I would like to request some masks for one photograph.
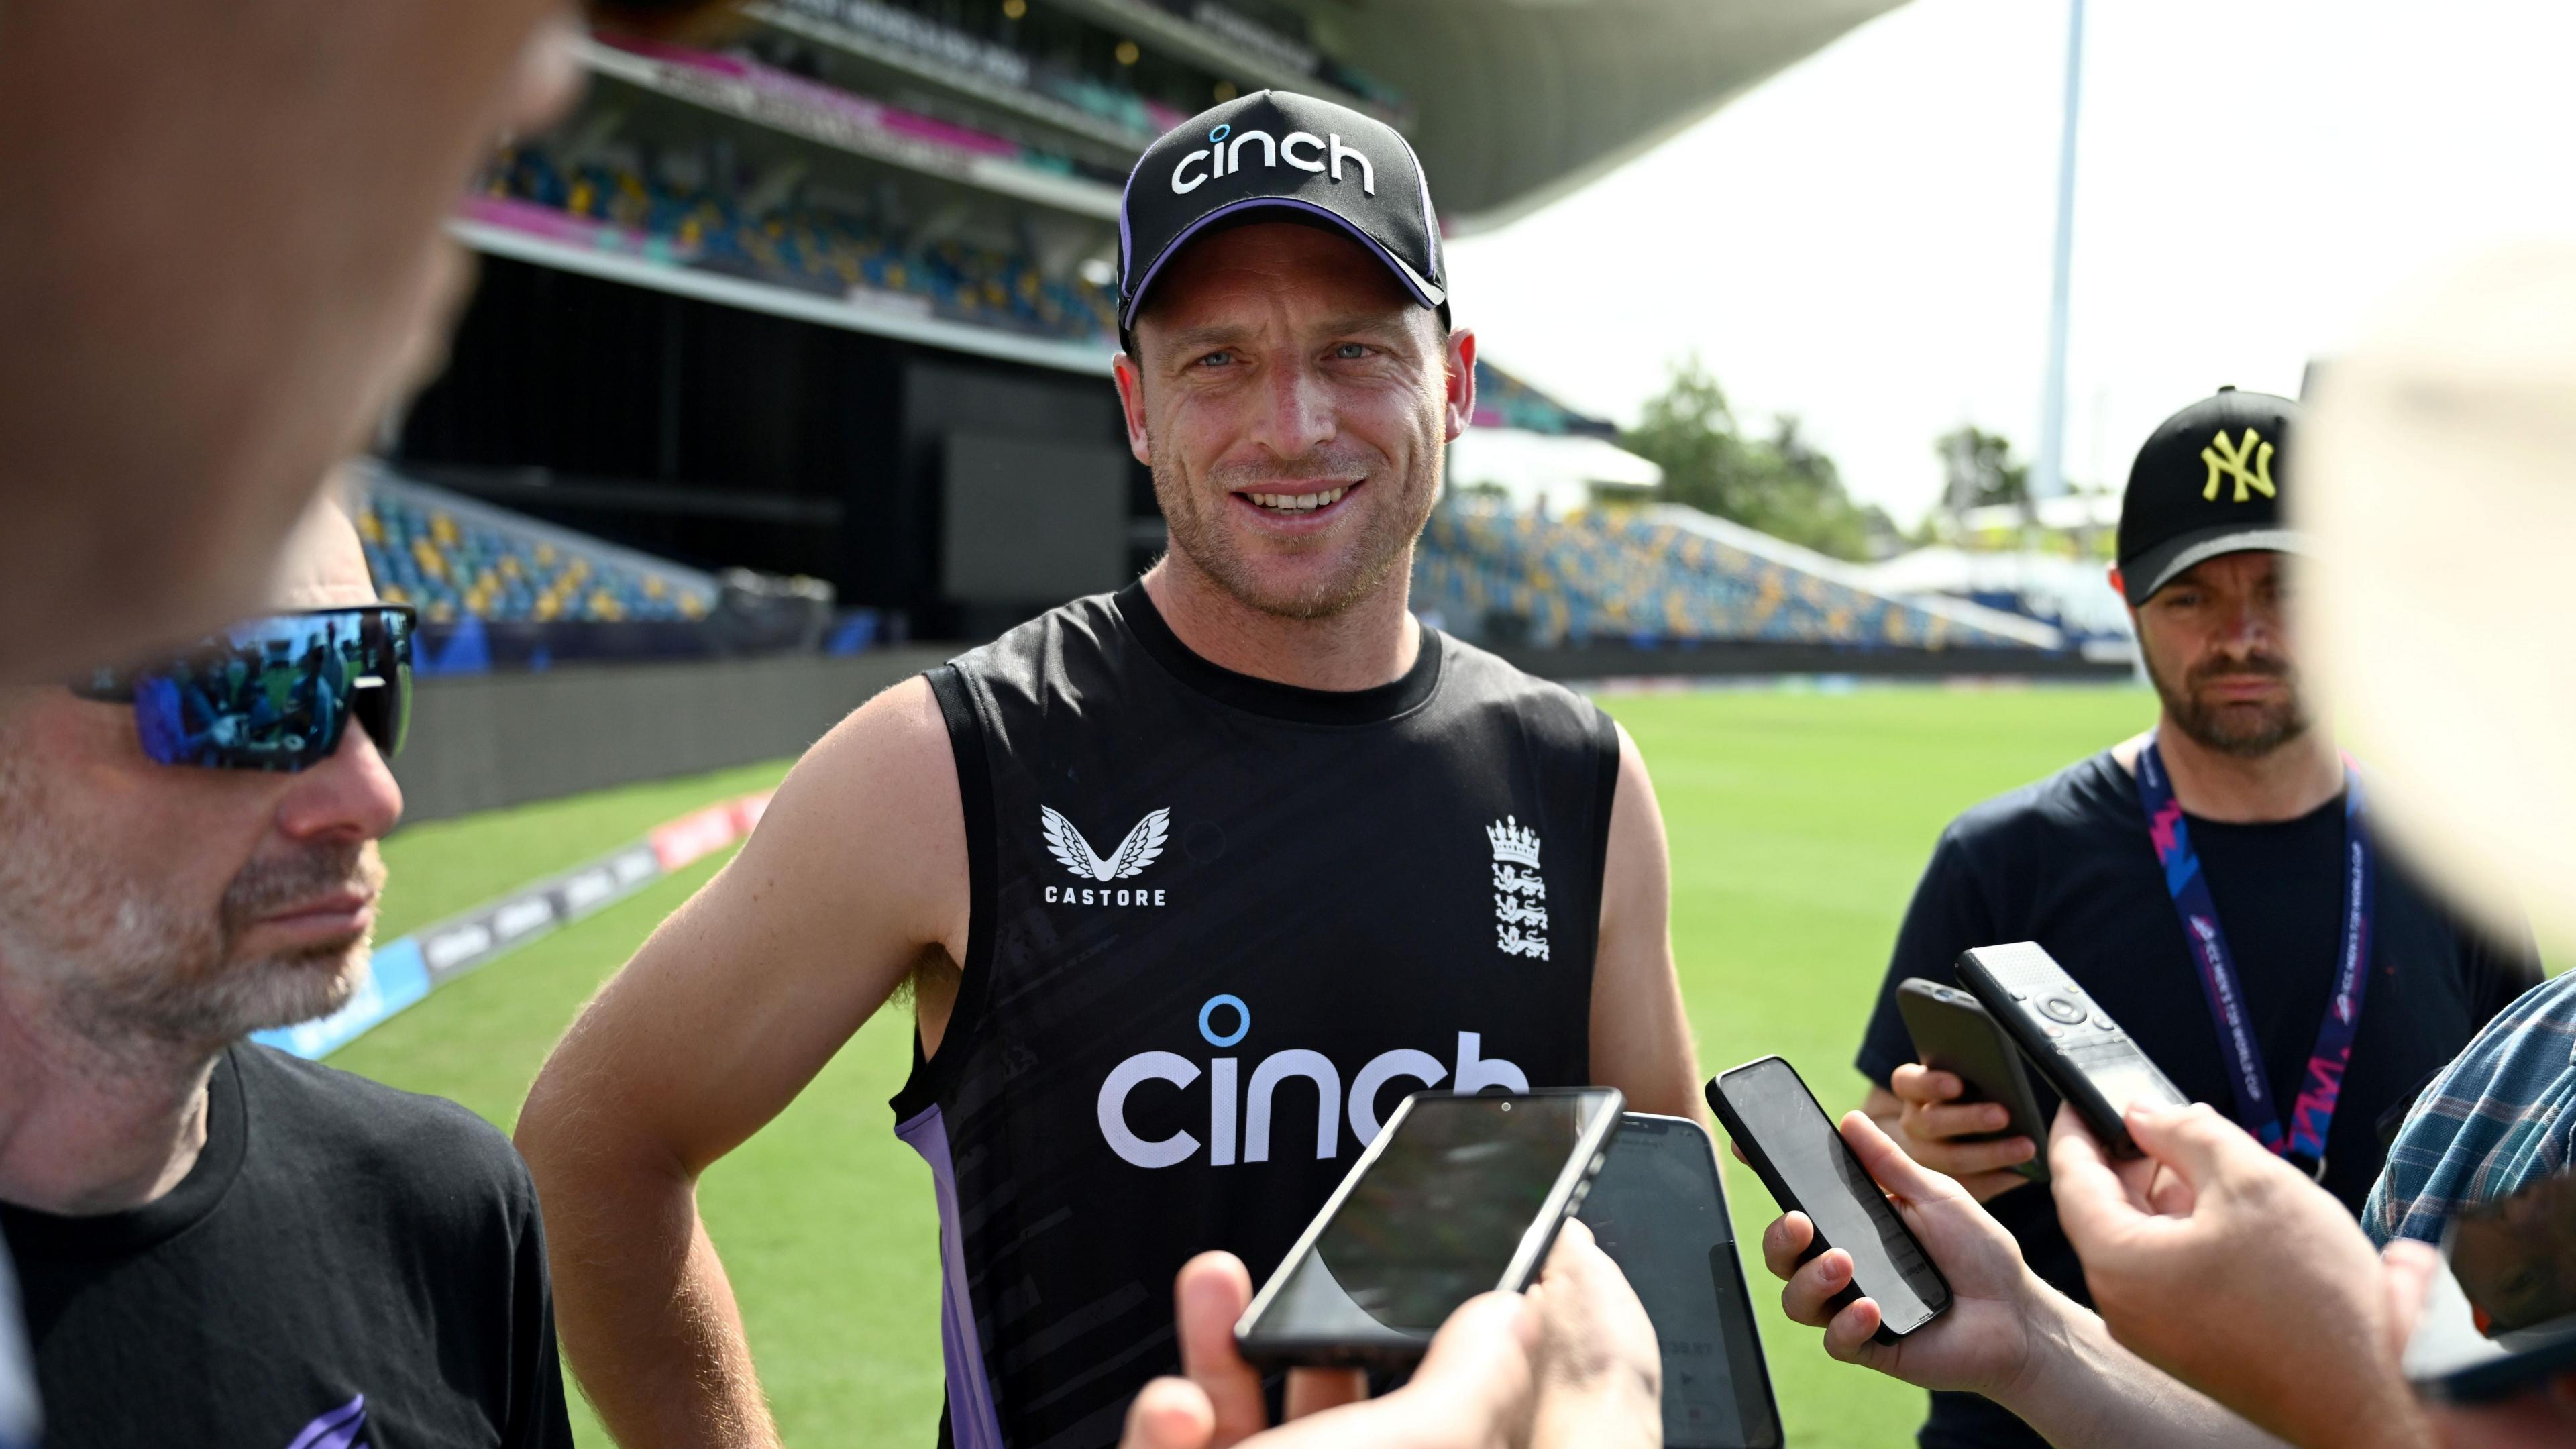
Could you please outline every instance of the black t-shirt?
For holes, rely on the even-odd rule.
[[[160,1449],[179,1444],[244,1449],[445,1449],[570,1445],[537,1204],[526,1168],[501,1133],[453,1102],[407,1094],[254,1044],[231,1048],[212,1073],[205,1149],[187,1176],[165,1197],[131,1212],[71,1218],[0,1205],[27,1310],[50,1449]]]
[[[2145,825],[2133,777],[2107,751],[1965,813],[1941,836],[1907,914],[1856,1065],[1881,1086],[1916,1054],[1895,1004],[1895,985],[1910,976],[1956,985],[1955,958],[1968,947],[2030,939],[2045,947],[2189,1097],[2233,1114],[2233,1079]],[[2369,985],[2327,1145],[2326,1187],[2357,1213],[2383,1165],[2377,1119],[2404,1103],[2498,1011],[2542,976],[2529,944],[2503,945],[2480,936],[2435,902],[2377,833]],[[2277,1100],[2290,1103],[2301,1089],[2330,993],[2341,933],[2343,810],[2341,796],[2295,821],[2251,825],[2186,818],[2226,934]],[[1986,1206],[2015,1234],[2032,1269],[2082,1303],[2091,1299],[2045,1186],[2015,1187]],[[1936,1394],[1924,1444],[2039,1444],[2015,1419],[1975,1396]],[[2053,1115],[2057,1099],[2033,1073],[2041,1108]]]

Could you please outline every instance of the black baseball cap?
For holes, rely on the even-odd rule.
[[[1395,129],[1348,107],[1291,92],[1261,90],[1218,105],[1165,133],[1145,150],[1127,181],[1120,212],[1119,329],[1125,336],[1160,270],[1189,242],[1207,230],[1256,218],[1296,220],[1344,232],[1381,260],[1416,301],[1427,308],[1444,309],[1447,301],[1438,237],[1426,180],[1411,147]]]
[[[2305,552],[2303,537],[2283,524],[2280,494],[2299,406],[2289,398],[2222,387],[2216,395],[2177,412],[2158,426],[2137,455],[2123,500],[2119,524],[2117,559],[2128,604],[2138,607],[2183,572],[2209,558],[2240,551]]]

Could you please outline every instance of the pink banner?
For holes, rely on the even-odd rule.
[[[725,848],[748,836],[766,809],[772,792],[760,792],[710,806],[657,827],[646,837],[665,873],[672,872]]]
[[[833,87],[736,57],[632,37],[600,35],[600,42],[668,65],[698,70],[742,81],[761,90],[858,123],[984,155],[1016,160],[1022,152],[1015,143],[986,133],[890,107]]]

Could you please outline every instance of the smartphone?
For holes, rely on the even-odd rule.
[[[1968,949],[1956,961],[1958,977],[2063,1099],[2072,1105],[2095,1136],[2115,1157],[2134,1158],[2140,1154],[2121,1121],[2125,1109],[2139,1102],[2180,1107],[2189,1100],[2098,1004],[2093,1002],[2044,948],[2030,941]]]
[[[1689,1119],[1628,1112],[1578,1215],[1635,1289],[1657,1333],[1663,1363],[1663,1442],[1667,1449],[1779,1449],[1783,1434],[1731,1225],[1713,1143],[1705,1129]]]
[[[1457,1306],[1486,1290],[1523,1290],[1538,1272],[1565,1216],[1579,1206],[1619,1124],[1624,1098],[1612,1087],[1469,1096],[1428,1090],[1406,1097],[1235,1324],[1237,1346],[1248,1363],[1263,1369],[1331,1365],[1400,1369],[1418,1361],[1435,1332]]]
[[[1865,1296],[1875,1299],[1883,1314],[1879,1340],[1891,1343],[1937,1318],[1951,1304],[1950,1288],[1792,1067],[1779,1056],[1768,1056],[1719,1075],[1705,1088],[1708,1102],[1783,1211],[1804,1211],[1816,1229],[1808,1258],[1839,1246],[1854,1259],[1854,1279],[1834,1306]]]
[[[2447,1228],[2443,1247],[2447,1271],[2436,1274],[2425,1306],[2402,1356],[2403,1371],[2426,1397],[2473,1404],[2509,1397],[2576,1368],[2576,1178],[2563,1173],[2534,1182],[2497,1203],[2461,1210]]]
[[[1972,995],[1923,978],[1907,978],[1898,985],[1897,1006],[1922,1065],[1959,1076],[1967,1089],[1960,1100],[2002,1102],[2011,1116],[2004,1130],[1963,1136],[1960,1141],[1993,1141],[2015,1136],[2030,1137],[2037,1150],[2032,1159],[2012,1169],[2030,1180],[2046,1182],[2047,1125],[2030,1086],[2017,1047]]]

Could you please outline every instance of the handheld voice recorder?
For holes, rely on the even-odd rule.
[[[1968,949],[1957,959],[1957,976],[2062,1098],[2072,1105],[2096,1137],[2115,1157],[2137,1157],[2140,1152],[2122,1124],[2122,1113],[2135,1102],[2182,1106],[2189,1101],[2099,1005],[2092,1001],[2046,950],[2031,941]]]

